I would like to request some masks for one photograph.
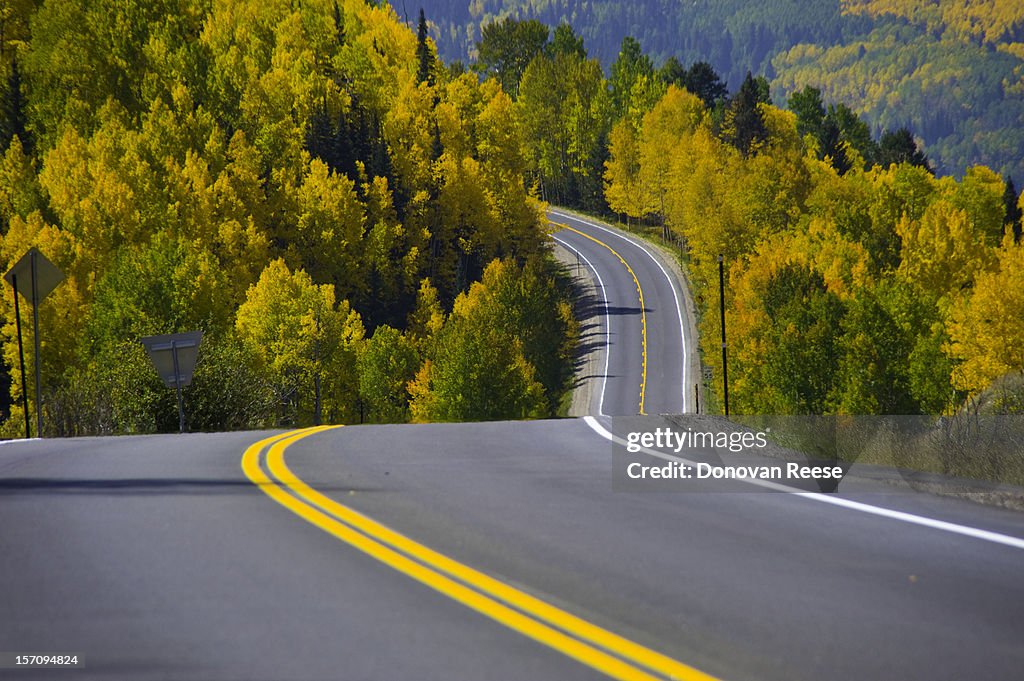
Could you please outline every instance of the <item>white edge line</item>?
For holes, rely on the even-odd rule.
[[[737,480],[751,485],[783,492],[792,495],[865,513],[884,517],[978,539],[1019,549],[1024,549],[1024,539],[999,533],[885,508],[821,493],[797,491],[783,485],[764,480],[737,478]],[[592,416],[586,416],[582,418],[590,428],[602,438],[624,446],[627,442],[615,436],[605,428]],[[688,465],[696,465],[694,461],[641,447],[643,452],[661,459],[681,462]]]
[[[29,442],[37,442],[42,441],[42,438],[23,438],[4,440],[0,440],[0,445],[5,445],[18,443]]]
[[[587,257],[581,252],[566,242],[556,236],[552,235],[553,239],[578,255],[596,275],[599,284],[601,288],[604,305],[605,329],[605,363],[602,379],[602,386],[599,399],[598,408],[598,414],[604,417],[603,406],[609,368],[610,342],[611,331],[610,326],[611,317],[610,319],[609,306],[605,288],[603,281],[598,271]]]
[[[687,401],[689,390],[687,376],[687,370],[689,362],[686,339],[685,327],[679,299],[676,289],[676,284],[657,258],[642,244],[616,231],[576,216],[548,208],[548,212],[563,218],[569,218],[601,230],[628,242],[641,249],[660,269],[668,281],[673,294],[679,320],[682,348],[682,384],[681,389],[683,402],[682,407],[682,413],[687,413]]]

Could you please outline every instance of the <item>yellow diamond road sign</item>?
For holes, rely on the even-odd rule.
[[[64,276],[60,269],[48,259],[37,249],[33,247],[4,275],[4,279],[13,286],[16,278],[18,282],[18,290],[27,300],[39,302],[48,296],[59,283],[63,280]],[[35,265],[35,275],[33,283],[33,260]],[[33,295],[33,284],[35,289]]]

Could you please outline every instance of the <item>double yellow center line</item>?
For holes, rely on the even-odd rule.
[[[614,249],[604,242],[586,233],[564,224],[551,221],[552,225],[571,231],[596,243],[608,250],[623,264],[633,279],[637,290],[641,312],[642,352],[642,372],[640,388],[639,409],[639,414],[645,414],[645,396],[647,369],[647,326],[643,292],[636,274],[626,260]]]
[[[264,439],[248,447],[242,459],[242,468],[249,480],[282,506],[331,535],[405,575],[494,620],[613,678],[623,680],[649,680],[678,679],[688,681],[714,681],[713,677],[664,655],[608,631],[435,551],[318,492],[297,477],[286,465],[284,455],[287,447],[305,438],[337,427],[324,426],[297,430]]]

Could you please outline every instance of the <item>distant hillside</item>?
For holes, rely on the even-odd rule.
[[[699,0],[684,2],[665,0],[470,0],[391,0],[399,15],[414,20],[420,6],[424,7],[442,58],[472,62],[481,26],[503,16],[537,19],[551,26],[568,21],[585,40],[587,50],[607,67],[616,58],[623,36],[633,35],[658,65],[672,55],[684,63],[708,60],[734,90],[747,70],[770,77],[773,97],[782,105],[790,92],[809,84],[821,89],[829,102],[844,102],[867,117],[876,132],[906,125],[925,142],[927,152],[940,172],[960,175],[970,165],[982,163],[1019,181],[1024,178],[1024,30],[1024,4],[1018,0],[971,2],[964,0]]]

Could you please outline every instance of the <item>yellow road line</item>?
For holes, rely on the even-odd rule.
[[[643,292],[635,273],[631,267],[621,255],[610,246],[599,239],[567,225],[549,220],[550,224],[566,229],[582,236],[598,244],[606,249],[619,259],[633,278],[638,293],[641,312],[642,334],[642,379],[640,389],[639,411],[641,415],[645,414],[645,397],[647,366],[647,326]]]
[[[712,677],[675,660],[605,630],[432,550],[321,494],[296,477],[284,462],[284,451],[291,443],[332,427],[321,427],[297,431],[265,439],[249,447],[243,457],[242,467],[248,477],[273,499],[312,524],[402,573],[523,634],[616,679],[652,680],[657,678],[635,664],[673,679],[691,681],[714,681]],[[260,452],[268,445],[267,466],[276,480],[269,478],[259,465]],[[586,642],[601,646],[604,650],[594,647]]]

